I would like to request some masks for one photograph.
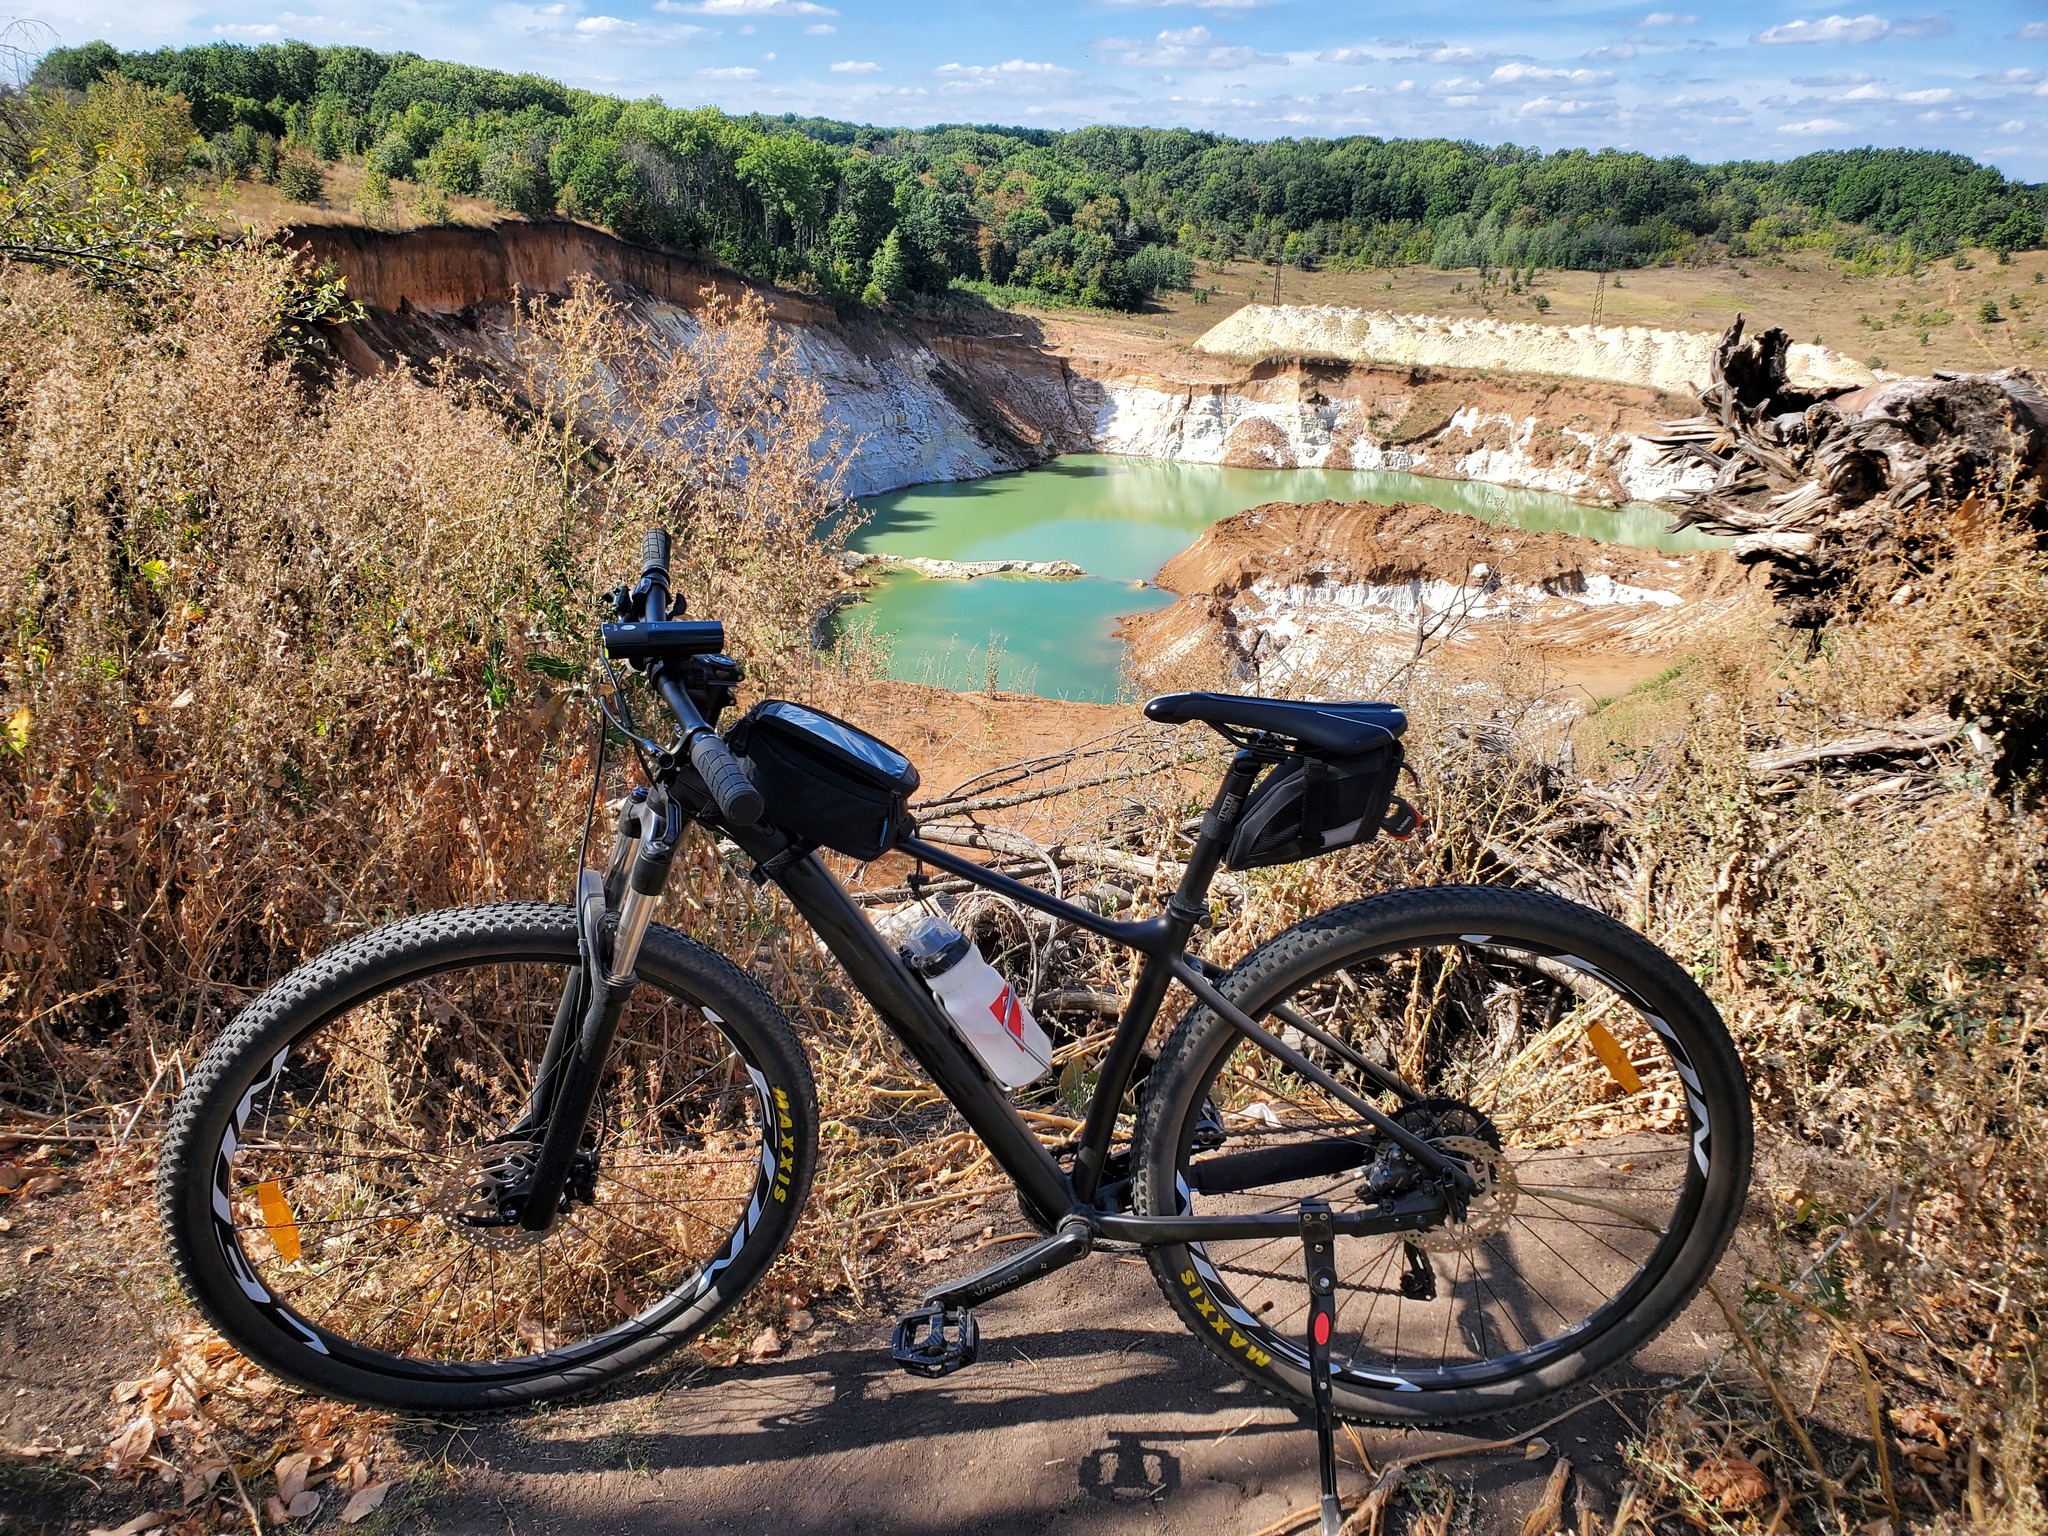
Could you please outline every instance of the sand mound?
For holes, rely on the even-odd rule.
[[[1598,692],[1615,692],[1653,672],[1752,599],[1746,574],[1725,553],[1669,555],[1562,534],[1501,527],[1423,504],[1271,503],[1222,520],[1161,570],[1158,585],[1181,596],[1171,608],[1124,621],[1136,672],[1146,682],[1166,686],[1185,662],[1267,689],[1368,690],[1415,657],[1419,643],[1455,667],[1515,638],[1538,647],[1562,676]]]
[[[1549,326],[1485,319],[1456,319],[1341,307],[1252,305],[1239,309],[1194,343],[1199,351],[1249,362],[1275,358],[1304,358],[1370,364],[1438,367],[1553,375],[1691,393],[1706,385],[1718,336],[1711,334],[1616,326]],[[1798,386],[1812,390],[1861,387],[1876,379],[1869,368],[1827,348],[1803,344],[1792,347],[1788,370]]]
[[[1675,556],[1563,534],[1502,527],[1425,504],[1324,501],[1309,503],[1269,503],[1223,519],[1162,568],[1156,584],[1178,594],[1229,595],[1254,585],[1361,584],[1380,586],[1416,580],[1469,583],[1475,571],[1520,587],[1569,590],[1594,577],[1683,599],[1707,595],[1741,579],[1725,556],[1714,555]]]

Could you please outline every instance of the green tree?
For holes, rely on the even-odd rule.
[[[890,302],[898,300],[911,291],[910,273],[900,230],[891,229],[874,256],[871,266],[872,275],[869,287]]]
[[[543,144],[522,136],[504,136],[492,142],[482,157],[479,180],[481,196],[501,206],[529,217],[543,217],[555,211],[556,195]]]
[[[147,182],[164,183],[184,168],[194,149],[196,136],[190,105],[185,97],[108,73],[90,84],[82,99],[63,97],[45,102],[40,115],[41,141],[53,154],[81,166],[94,164],[102,152],[121,163],[135,166]]]
[[[277,183],[280,194],[289,201],[307,204],[319,204],[325,194],[325,174],[319,162],[301,146],[291,145],[281,151],[278,162]]]

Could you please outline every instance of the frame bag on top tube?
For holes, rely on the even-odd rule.
[[[768,700],[754,707],[728,734],[727,741],[746,775],[765,800],[768,819],[802,841],[865,861],[880,857],[914,829],[906,802],[920,784],[915,767],[894,748],[827,713],[788,701]]]

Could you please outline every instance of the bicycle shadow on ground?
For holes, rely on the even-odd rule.
[[[482,1425],[425,1428],[421,1450],[449,1470],[449,1484],[423,1511],[436,1531],[455,1536],[592,1536],[625,1528],[666,1533],[787,1532],[1254,1532],[1315,1501],[1314,1440],[1305,1418],[1232,1374],[1173,1321],[1140,1269],[1086,1264],[982,1309],[983,1358],[972,1368],[934,1383],[902,1375],[888,1359],[884,1318],[826,1329],[797,1356],[714,1373],[700,1368],[639,1376],[589,1403]],[[1615,1446],[1633,1430],[1617,1408],[1664,1389],[1654,1374],[1618,1376],[1606,1388],[1451,1432],[1358,1431],[1374,1465],[1509,1437],[1584,1404],[1545,1435],[1574,1464],[1577,1503],[1603,1513],[1613,1510],[1621,1474]],[[1525,1460],[1517,1450],[1431,1463],[1421,1487],[1454,1495],[1478,1532],[1518,1531],[1556,1457]],[[1347,1504],[1370,1486],[1349,1440],[1341,1440]],[[1075,1317],[1130,1319],[1122,1328],[1065,1327]]]

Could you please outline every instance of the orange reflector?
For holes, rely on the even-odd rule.
[[[1640,1092],[1643,1086],[1641,1079],[1628,1055],[1605,1026],[1596,1021],[1587,1026],[1587,1039],[1612,1079],[1628,1094]]]
[[[302,1251],[297,1223],[277,1181],[267,1179],[256,1186],[255,1193],[265,1224],[266,1231],[281,1257],[288,1262],[298,1262]]]

